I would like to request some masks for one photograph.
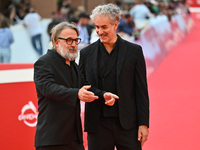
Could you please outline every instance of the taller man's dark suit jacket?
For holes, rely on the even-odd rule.
[[[56,145],[65,145],[69,143],[72,139],[73,132],[75,127],[77,127],[80,142],[82,142],[82,132],[80,114],[80,100],[78,100],[78,92],[82,84],[82,77],[78,67],[74,62],[71,62],[75,69],[72,69],[73,80],[71,80],[66,72],[67,64],[65,63],[65,59],[60,56],[56,51],[50,50],[46,54],[39,59],[34,65],[34,80],[36,87],[38,99],[38,109],[39,111],[38,120],[35,138],[35,146]]]
[[[119,109],[119,117],[120,123],[123,129],[129,129],[138,127],[140,125],[145,125],[149,126],[149,101],[147,85],[146,74],[146,67],[144,58],[141,46],[128,42],[124,40],[118,36],[119,40],[119,45],[117,63],[117,93],[119,97],[118,103]],[[80,51],[80,68],[85,79],[94,87],[98,88],[98,63],[97,65],[98,59],[98,51],[100,40],[99,40],[94,43]],[[93,102],[91,103],[86,103],[85,108],[85,132],[94,132],[97,130],[101,115],[101,109],[102,105],[98,105]]]

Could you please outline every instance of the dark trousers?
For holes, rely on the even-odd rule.
[[[77,141],[72,141],[70,144],[66,145],[62,145],[56,146],[58,145],[54,146],[44,146],[36,147],[36,150],[85,150],[83,146],[84,145]]]
[[[39,35],[36,35],[32,37],[31,36],[31,41],[34,48],[37,52],[37,54],[38,52],[41,56],[43,52],[42,43],[41,34],[37,34]]]
[[[93,133],[88,132],[88,150],[114,150],[114,149],[116,145],[117,150],[141,150],[141,143],[137,140],[138,130],[137,128],[132,129],[128,130],[124,130],[121,126],[118,118],[108,118],[102,117],[104,118],[101,118],[99,127],[97,132]]]

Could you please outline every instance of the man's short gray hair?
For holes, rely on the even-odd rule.
[[[116,7],[118,6],[113,4],[109,3],[111,4],[105,4],[97,6],[92,12],[92,15],[90,16],[92,21],[94,21],[94,19],[98,16],[104,15],[102,16],[108,16],[111,20],[112,23],[116,22],[114,21],[119,21],[120,19],[120,11],[119,7]]]
[[[59,36],[63,29],[69,28],[75,30],[77,34],[78,37],[79,35],[79,31],[76,26],[75,24],[66,22],[62,22],[58,24],[52,28],[51,33],[51,40],[53,45],[53,49],[55,49],[55,43],[58,39]]]

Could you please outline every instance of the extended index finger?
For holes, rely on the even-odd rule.
[[[85,87],[83,88],[87,90],[91,88],[91,85],[86,85],[82,87]]]
[[[117,95],[113,94],[112,93],[112,98],[119,99],[119,97]]]

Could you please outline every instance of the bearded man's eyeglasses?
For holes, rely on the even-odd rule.
[[[58,39],[65,40],[68,45],[72,45],[73,41],[75,41],[75,44],[78,45],[81,41],[81,39],[79,38],[73,39],[69,38],[65,39],[65,38],[58,37]]]

